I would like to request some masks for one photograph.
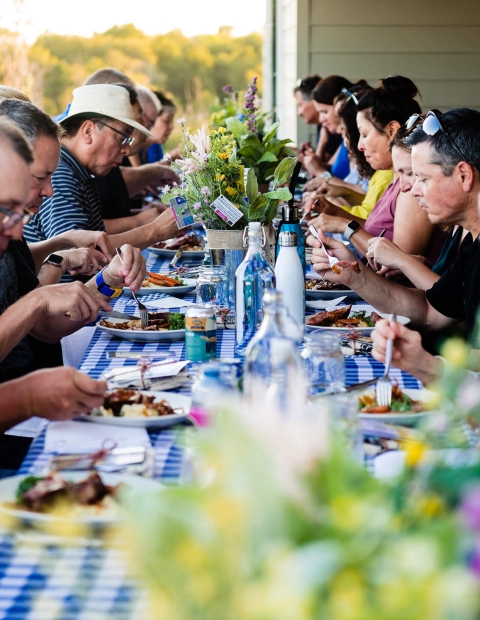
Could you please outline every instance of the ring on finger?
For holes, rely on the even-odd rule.
[[[87,266],[88,268],[92,268],[93,267],[93,263],[88,263]]]

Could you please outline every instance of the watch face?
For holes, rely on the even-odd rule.
[[[357,222],[353,221],[348,224],[348,228],[349,228],[353,231],[355,231],[359,229],[360,228],[360,224]]]
[[[63,261],[63,257],[60,256],[55,254],[52,254],[48,257],[47,262],[52,263],[56,265],[61,265]]]

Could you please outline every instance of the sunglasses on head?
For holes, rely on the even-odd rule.
[[[342,94],[347,95],[346,103],[347,102],[351,100],[349,99],[353,100],[354,104],[357,105],[358,105],[359,102],[358,99],[355,94],[348,89],[346,88],[342,88],[341,93]]]
[[[422,130],[428,135],[432,136],[436,134],[440,131],[444,133],[463,161],[469,163],[467,159],[459,147],[455,143],[453,139],[441,123],[438,117],[441,113],[437,110],[431,110],[425,115],[423,115],[416,113],[409,117],[409,118],[405,124],[406,134],[411,133],[414,129],[421,126]]]

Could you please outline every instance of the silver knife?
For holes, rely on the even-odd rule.
[[[107,318],[117,318],[127,320],[140,320],[140,317],[123,313],[116,311],[102,311],[99,313],[99,317],[102,318],[106,317]]]
[[[152,351],[144,352],[120,351],[107,351],[106,354],[107,359],[121,358],[122,359],[138,359],[147,357],[152,358],[158,358],[162,359],[175,356],[173,353],[153,352]]]
[[[361,383],[351,385],[342,390],[336,390],[329,392],[324,392],[314,395],[310,400],[315,400],[321,397],[326,397],[344,394],[360,390],[364,388],[377,382],[380,377],[376,377],[372,379]]]

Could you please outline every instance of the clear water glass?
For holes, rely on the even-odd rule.
[[[202,266],[199,270],[199,277],[197,282],[196,297],[196,302],[202,304],[208,304],[213,306],[217,309],[228,307],[228,288],[226,274],[226,268],[223,266]]]
[[[364,456],[363,434],[361,424],[358,413],[359,402],[356,396],[345,392],[340,394],[332,395],[324,398],[329,401],[328,404],[331,433],[340,444],[343,445],[350,455],[358,461],[363,462]]]
[[[305,336],[305,344],[301,355],[307,380],[307,390],[308,396],[314,396],[321,393],[326,393],[341,390],[345,388],[345,360],[341,348],[341,340],[338,335],[329,331],[323,331],[319,330],[310,333]]]

